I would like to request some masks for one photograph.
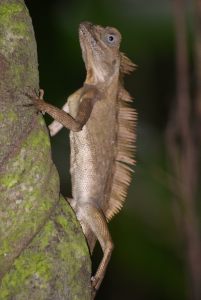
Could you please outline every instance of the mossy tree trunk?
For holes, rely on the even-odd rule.
[[[59,196],[59,181],[57,172],[51,158],[50,144],[47,130],[41,115],[36,113],[34,107],[25,105],[31,101],[26,94],[39,89],[38,78],[38,66],[35,40],[31,21],[26,7],[23,0],[0,0],[0,7],[0,299],[49,299],[90,299],[90,260],[87,246],[80,227],[72,211],[63,198]]]

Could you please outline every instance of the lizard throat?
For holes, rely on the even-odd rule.
[[[105,70],[97,65],[98,66],[93,66],[93,68],[91,67],[87,69],[87,72],[85,82],[87,84],[101,84],[105,84],[105,86],[108,86],[112,81],[116,81],[117,78],[119,78],[119,72],[112,72],[110,73]]]

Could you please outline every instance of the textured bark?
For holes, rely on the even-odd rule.
[[[90,260],[87,246],[80,227],[71,209],[63,198],[59,196],[59,181],[56,169],[52,162],[48,133],[41,115],[36,113],[34,107],[25,105],[31,101],[25,93],[33,93],[33,90],[38,90],[38,66],[35,40],[31,21],[23,0],[0,0],[0,7],[0,299],[90,299]]]

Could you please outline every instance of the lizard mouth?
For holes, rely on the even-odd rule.
[[[92,54],[97,48],[97,39],[94,30],[94,26],[92,23],[85,21],[86,22],[82,22],[79,27],[79,36],[80,44],[84,57],[89,56],[87,55],[93,56],[93,54]]]
[[[101,33],[103,28],[97,25],[93,25],[92,23],[88,22],[82,22],[79,27],[79,36],[80,44],[82,52],[82,56],[86,66],[87,70],[90,70],[91,77],[95,78],[100,81],[104,81],[105,74],[104,67],[105,66],[104,61],[104,45],[101,39]]]
[[[93,48],[97,42],[96,33],[95,35],[94,28],[95,27],[92,23],[85,21],[87,22],[82,22],[79,27],[79,37],[81,45],[86,44],[84,43],[92,44]]]

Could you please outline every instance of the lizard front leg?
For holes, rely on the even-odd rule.
[[[71,101],[76,102],[74,101],[79,101],[79,100],[82,95],[84,89],[82,86],[81,88],[77,90],[72,94],[69,96],[65,104],[63,105],[62,110],[69,114],[70,113],[69,106],[69,102]],[[50,133],[51,136],[55,136],[64,126],[59,122],[55,120],[48,126]]]
[[[64,126],[59,122],[55,120],[48,126],[50,133],[51,136],[55,136]],[[62,110],[69,114],[69,110],[68,101],[62,108]]]
[[[43,98],[44,91],[40,89],[40,93],[38,98],[32,98],[35,106],[36,106],[36,108],[44,113],[45,112],[52,116],[56,121],[60,123],[65,127],[71,130],[76,132],[81,130],[88,120],[91,114],[93,107],[95,103],[98,99],[97,91],[96,88],[91,88],[86,91],[83,95],[79,104],[78,111],[77,110],[77,115],[74,119],[69,113],[56,107],[44,101]]]

